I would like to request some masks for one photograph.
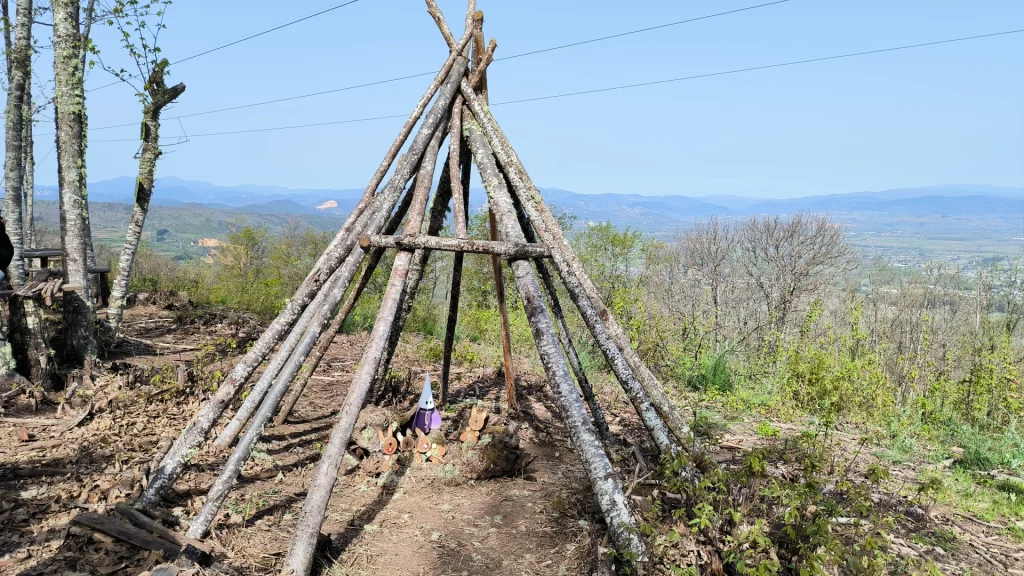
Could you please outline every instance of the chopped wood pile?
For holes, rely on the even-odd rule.
[[[158,510],[164,496],[259,365],[267,365],[213,445],[232,450],[185,537],[190,543],[205,538],[265,427],[284,402],[276,421],[281,424],[386,251],[398,249],[369,339],[307,493],[284,564],[285,574],[309,575],[327,506],[342,464],[355,453],[366,473],[385,473],[412,462],[451,467],[464,476],[481,480],[513,473],[523,465],[512,414],[499,416],[473,406],[448,435],[411,426],[409,407],[366,403],[372,392],[381,389],[432,249],[492,254],[504,335],[506,404],[511,414],[517,405],[504,303],[501,258],[511,268],[551,390],[606,522],[610,539],[623,561],[645,563],[650,555],[639,536],[634,512],[604,445],[612,440],[604,415],[579,361],[554,284],[560,279],[659,452],[670,455],[688,451],[696,463],[706,462],[681,415],[669,401],[656,377],[646,368],[583,269],[582,265],[488,107],[486,73],[497,43],[484,44],[483,17],[470,0],[463,36],[455,38],[433,0],[426,3],[449,49],[449,55],[396,138],[353,211],[294,296],[188,424],[160,462],[135,507]],[[486,190],[491,221],[491,241],[470,241],[466,237],[469,184],[474,163]],[[440,401],[445,399],[461,275],[461,258],[456,258],[444,352]],[[450,203],[454,203],[455,239],[439,239]],[[439,183],[431,198],[431,184],[439,167]],[[440,156],[441,144],[448,139],[448,156]]]

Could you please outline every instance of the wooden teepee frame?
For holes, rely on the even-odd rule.
[[[369,340],[311,484],[285,562],[285,570],[299,576],[309,574],[318,535],[358,414],[372,385],[386,374],[431,250],[456,252],[444,353],[441,398],[446,396],[464,252],[492,254],[499,297],[503,302],[500,258],[511,267],[543,366],[573,444],[587,472],[616,549],[625,557],[643,562],[648,556],[620,482],[601,441],[611,439],[604,414],[581,367],[555,287],[555,275],[560,279],[661,454],[698,451],[686,423],[667,398],[659,382],[644,365],[601,298],[487,106],[485,72],[497,44],[493,41],[484,49],[481,14],[470,0],[464,35],[456,40],[433,0],[425,1],[451,52],[408,119],[371,180],[360,202],[285,308],[186,427],[160,463],[136,506],[156,506],[182,471],[189,455],[201,446],[229,403],[264,359],[270,363],[214,444],[227,448],[239,439],[187,534],[191,539],[205,536],[264,427],[284,400],[276,421],[282,423],[388,248],[398,250]],[[467,240],[468,195],[471,164],[476,164],[488,196],[492,235],[491,241]],[[433,200],[428,200],[441,145],[445,137],[451,140]],[[454,202],[455,238],[438,238],[450,202]],[[505,351],[507,390],[511,405],[515,400],[506,332]],[[404,155],[398,154],[418,124],[417,130]],[[363,262],[363,274],[351,290],[350,285]],[[395,171],[378,191],[393,163]]]

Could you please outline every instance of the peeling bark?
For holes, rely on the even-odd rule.
[[[23,178],[24,220],[23,224],[24,234],[24,248],[36,248],[34,220],[34,171],[35,167],[34,152],[34,124],[33,120],[34,114],[34,108],[32,99],[31,82],[27,81],[25,85],[25,97],[23,119],[24,128],[23,147],[23,157],[22,164],[24,173]]]
[[[214,397],[209,400],[187,426],[158,467],[149,485],[140,498],[139,505],[150,506],[156,503],[180,474],[187,456],[201,444],[227,405],[255,369],[284,335],[337,268],[350,254],[359,234],[372,227],[366,224],[377,218],[381,221],[393,210],[399,195],[422,156],[422,151],[440,120],[441,115],[454,96],[450,78],[461,78],[465,69],[464,61],[458,68],[456,76],[449,73],[456,67],[458,58],[452,53],[422,98],[372,178],[360,202],[293,297],[248,353],[223,382]],[[443,103],[439,111],[431,110],[406,154],[400,159],[391,180],[379,194],[373,194],[383,179],[405,141],[433,96],[443,85],[436,104]],[[468,33],[462,40],[463,45],[469,41]]]
[[[14,30],[15,34],[13,52],[9,58],[9,81],[5,114],[6,155],[5,160],[5,219],[6,229],[13,246],[13,258],[7,271],[12,287],[20,287],[26,279],[23,255],[24,244],[22,204],[24,180],[23,162],[24,148],[24,119],[26,87],[30,82],[32,5],[32,0],[17,0]]]

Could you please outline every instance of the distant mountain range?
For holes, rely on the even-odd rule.
[[[629,225],[650,232],[660,232],[713,215],[726,217],[759,214],[784,214],[802,211],[831,213],[841,220],[851,217],[875,214],[901,218],[1009,217],[1019,219],[1024,215],[1024,188],[977,185],[941,185],[936,186],[847,193],[784,199],[763,199],[724,195],[693,197],[670,195],[653,196],[633,194],[581,194],[555,188],[541,188],[547,202],[572,213],[585,222],[611,221],[619,225]],[[160,206],[178,206],[189,203],[258,214],[346,216],[359,200],[363,190],[299,189],[255,185],[221,186],[205,182],[167,177],[157,179],[152,204]],[[134,180],[128,176],[89,184],[89,198],[95,202],[132,203]],[[485,195],[483,189],[472,189],[471,209],[484,205]],[[37,198],[56,199],[56,186],[37,187]]]
[[[581,194],[556,188],[540,189],[548,204],[577,216],[577,226],[606,221],[638,229],[656,237],[667,238],[694,222],[715,215],[728,219],[759,214],[827,213],[845,226],[849,239],[869,256],[880,256],[904,262],[919,262],[933,258],[953,258],[1021,253],[1024,236],[1024,188],[971,185],[943,185],[781,199],[764,199],[723,195],[692,197],[671,195],[605,194]],[[267,225],[273,230],[283,230],[290,220],[298,219],[322,231],[334,230],[357,203],[363,190],[299,189],[254,185],[226,186],[170,177],[157,179],[152,203],[155,209],[147,221],[147,232],[166,227],[183,241],[205,236],[224,236],[240,222]],[[89,196],[99,219],[101,210],[104,224],[94,221],[94,233],[115,240],[123,235],[133,197],[134,179],[125,177],[90,183]],[[58,197],[55,186],[39,186],[35,192],[41,206]],[[483,189],[472,189],[470,207],[476,211],[487,201]],[[56,224],[55,205],[50,210]]]

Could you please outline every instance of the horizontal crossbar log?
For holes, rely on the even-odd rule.
[[[378,248],[408,250],[416,250],[421,249],[467,253],[490,254],[511,260],[539,258],[550,258],[550,249],[541,244],[503,241],[473,240],[469,239],[448,238],[420,235],[398,235],[394,236],[376,235],[363,235],[360,239],[360,246],[365,250],[372,248]]]
[[[62,257],[63,253],[62,249],[58,248],[41,248],[39,249],[27,249],[23,250],[22,255],[24,259],[45,258],[53,258]]]

